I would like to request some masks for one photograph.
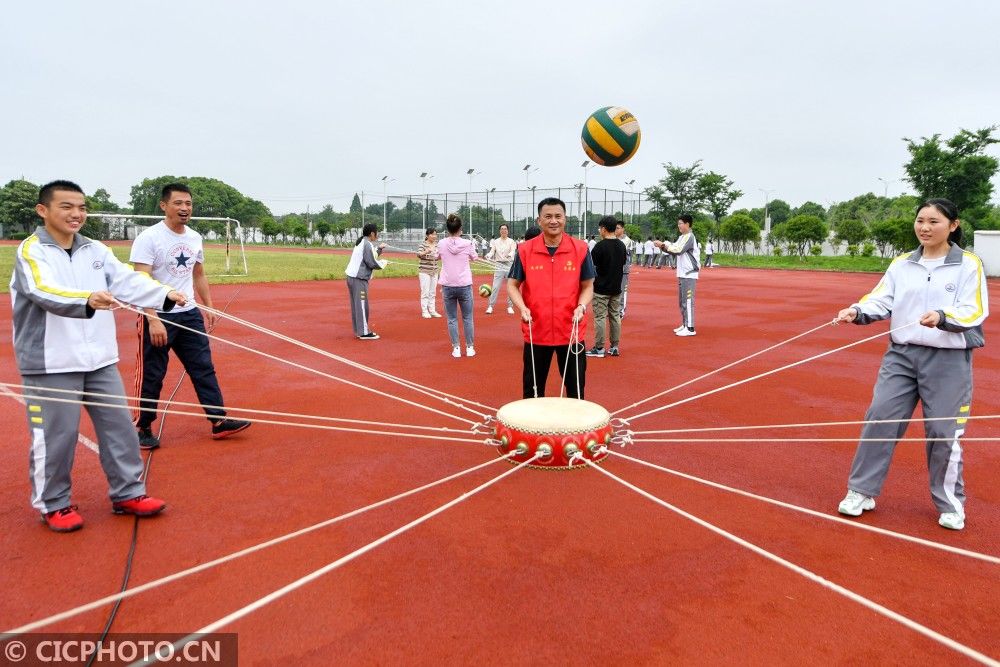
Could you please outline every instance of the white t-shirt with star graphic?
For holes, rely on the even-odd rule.
[[[130,262],[151,265],[151,274],[154,279],[184,294],[187,298],[187,303],[184,307],[176,306],[171,312],[182,312],[196,307],[193,286],[193,271],[196,263],[204,264],[203,240],[197,231],[185,226],[183,234],[174,233],[163,220],[138,234],[133,243],[130,255]]]

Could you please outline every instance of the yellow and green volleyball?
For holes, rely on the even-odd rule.
[[[481,284],[479,287],[478,292],[480,296],[485,298],[489,297],[492,293],[492,289],[491,285],[487,284]]]
[[[621,107],[603,107],[589,116],[584,124],[581,140],[587,156],[597,164],[605,166],[615,166],[623,164],[633,157],[639,147],[641,134],[638,122],[629,111]]]

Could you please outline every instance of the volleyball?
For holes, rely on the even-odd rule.
[[[489,297],[492,293],[492,289],[490,285],[486,284],[481,284],[478,289],[478,292],[480,296],[485,298]]]
[[[584,124],[581,139],[584,150],[589,158],[597,164],[604,166],[617,166],[626,162],[634,156],[640,144],[641,134],[638,122],[629,111],[621,107],[604,107],[590,115]]]

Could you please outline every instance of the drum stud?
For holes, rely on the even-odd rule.
[[[569,443],[564,446],[564,454],[567,460],[572,459],[573,456],[580,453],[580,449],[575,443]]]
[[[592,439],[587,442],[586,448],[588,452],[592,455],[596,455],[601,446],[596,440]]]
[[[541,459],[546,459],[551,457],[553,452],[552,446],[546,443],[541,443],[543,444],[538,445],[536,452],[539,454]]]
[[[528,445],[524,442],[519,442],[516,447],[515,452],[516,455],[521,456],[528,454],[529,450]]]
[[[507,435],[503,435],[500,439],[501,442],[504,448],[507,448],[509,444],[509,438]]]
[[[610,433],[606,433],[604,437],[604,443],[606,444],[610,444],[611,440],[611,435]]]

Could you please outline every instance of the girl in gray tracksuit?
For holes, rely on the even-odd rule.
[[[349,293],[353,328],[356,338],[363,340],[375,340],[380,337],[368,327],[370,314],[368,286],[373,271],[384,268],[386,262],[378,259],[385,246],[384,242],[375,247],[378,234],[377,225],[369,223],[363,227],[361,236],[357,241],[345,271]]]
[[[946,199],[931,199],[919,206],[914,228],[921,247],[896,259],[872,292],[838,314],[837,321],[866,324],[891,317],[892,332],[890,345],[882,361],[866,421],[909,419],[919,398],[925,418],[949,417],[940,421],[925,421],[926,449],[932,500],[940,513],[939,524],[953,530],[963,529],[965,520],[962,451],[959,441],[964,432],[970,411],[972,387],[972,350],[984,344],[982,325],[989,313],[985,275],[980,258],[956,245],[961,236],[956,206]],[[847,495],[838,508],[841,514],[856,516],[875,507],[875,497],[880,494],[897,440],[904,435],[909,422],[868,424],[864,425],[849,477]]]

